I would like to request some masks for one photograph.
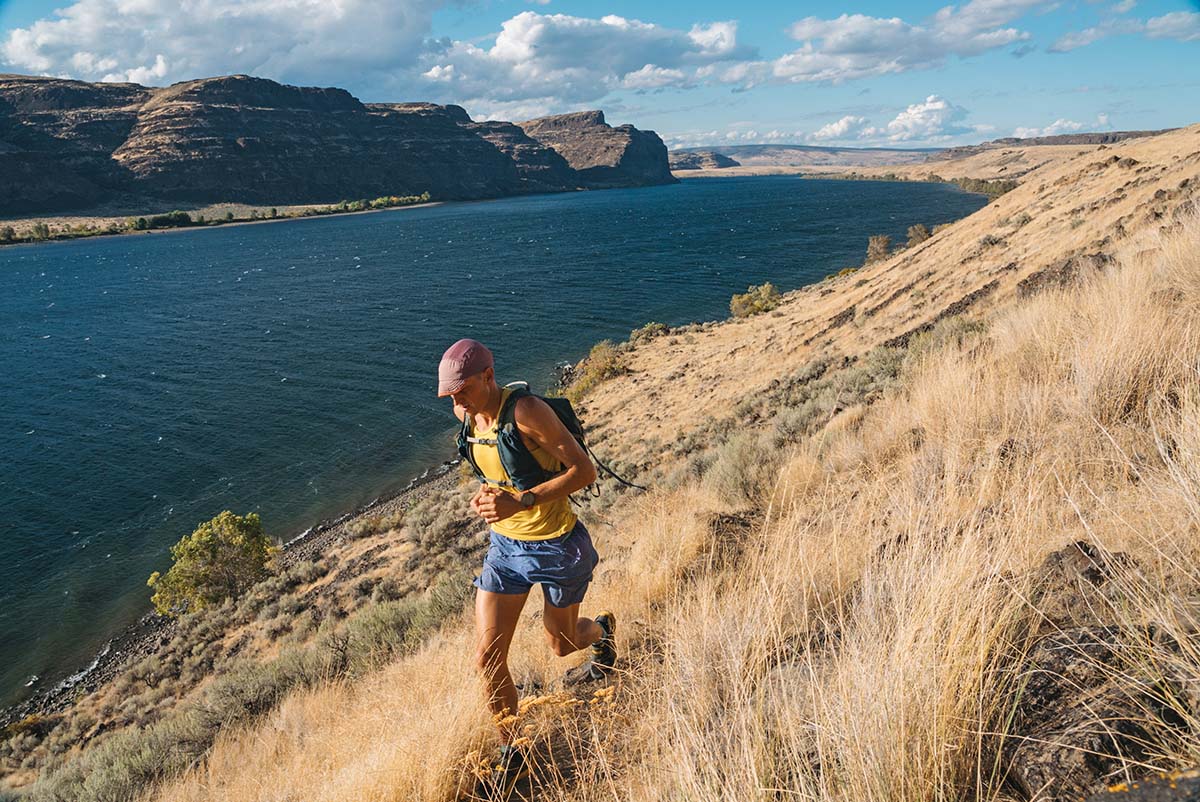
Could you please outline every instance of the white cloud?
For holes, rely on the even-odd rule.
[[[1159,39],[1167,38],[1187,42],[1200,40],[1200,12],[1188,12],[1178,11],[1147,20],[1145,26],[1146,35],[1150,38]]]
[[[241,71],[290,83],[344,86],[371,99],[418,97],[459,102],[486,113],[542,113],[596,103],[614,90],[648,91],[693,86],[710,68],[754,57],[753,49],[738,44],[736,22],[718,21],[681,30],[612,15],[597,19],[526,11],[508,19],[490,44],[430,39],[432,15],[449,0],[338,0],[206,0],[180,3],[172,0],[79,0],[50,17],[10,32],[0,43],[0,68],[86,79],[158,84]]]
[[[1137,6],[1137,0],[1122,0],[1110,7],[1110,12],[1118,14],[1123,14],[1127,13]]]
[[[642,91],[689,87],[710,74],[718,64],[752,55],[749,49],[738,45],[736,23],[722,22],[694,26],[685,31],[613,15],[596,19],[557,14],[547,15],[526,11],[506,21],[490,48],[464,42],[447,42],[423,56],[424,75],[438,82],[436,88],[446,97],[488,114],[517,105],[539,114],[594,102],[619,89]]]
[[[1128,20],[1112,19],[1104,22],[1099,25],[1087,28],[1080,31],[1068,32],[1055,41],[1047,50],[1053,53],[1064,53],[1090,44],[1113,35],[1135,33],[1144,30],[1144,23],[1136,20]]]
[[[1121,19],[1111,19],[1089,28],[1065,34],[1050,46],[1049,51],[1057,53],[1067,52],[1090,44],[1113,35],[1140,33],[1151,39],[1172,39],[1187,42],[1200,40],[1200,12],[1190,12],[1178,11],[1145,20]],[[1113,7],[1112,11],[1123,13],[1131,9],[1134,4],[1123,2]]]
[[[813,141],[846,140],[860,136],[868,126],[868,118],[857,116],[847,115],[834,122],[827,124],[811,134],[809,138]]]
[[[221,74],[244,72],[298,84],[384,86],[411,69],[430,30],[432,15],[444,0],[401,0],[385,3],[360,0],[210,0],[180,3],[173,0],[78,0],[52,16],[10,31],[0,43],[0,62],[12,70],[74,77],[89,80],[124,80],[156,84]]]
[[[1037,7],[1042,0],[973,0],[960,7],[948,5],[920,24],[911,23],[897,17],[885,18],[856,14],[844,14],[834,19],[807,17],[793,24],[789,30],[790,35],[802,44],[799,48],[775,60],[734,66],[720,76],[720,80],[733,83],[752,84],[764,81],[841,83],[849,80],[937,67],[951,55],[966,58],[1029,39],[1029,33],[1006,25]]]
[[[901,112],[883,128],[871,128],[864,131],[864,136],[870,138],[884,138],[892,143],[913,141],[930,142],[943,141],[952,137],[972,132],[976,129],[964,123],[968,111],[937,95],[930,95],[923,102],[911,105]]]
[[[1017,127],[1013,132],[1012,136],[1018,138],[1030,138],[1055,135],[1076,132],[1084,129],[1084,124],[1076,121],[1060,118],[1044,128],[1030,127]]]
[[[648,64],[634,72],[627,73],[621,81],[622,88],[638,90],[645,90],[661,88],[669,86],[685,86],[688,82],[687,76],[682,70],[663,68],[652,64]]]

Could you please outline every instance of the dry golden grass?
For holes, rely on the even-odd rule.
[[[986,332],[924,357],[889,396],[869,407],[847,410],[786,455],[775,486],[750,518],[730,519],[716,489],[701,481],[620,504],[612,526],[595,528],[604,559],[587,607],[611,606],[621,617],[626,671],[600,697],[553,695],[553,681],[569,661],[553,659],[542,642],[536,603],[527,607],[513,651],[514,675],[526,691],[525,735],[545,758],[539,768],[540,798],[567,800],[850,800],[1005,799],[1003,747],[1016,697],[1021,656],[1041,618],[1033,605],[1035,568],[1049,551],[1078,539],[1134,557],[1122,578],[1124,602],[1107,612],[1130,632],[1152,622],[1185,645],[1174,651],[1133,637],[1123,646],[1130,661],[1158,676],[1196,676],[1200,663],[1195,641],[1200,568],[1200,223],[1190,222],[1180,236],[1070,289],[1041,294],[997,314]],[[224,735],[205,766],[160,791],[159,800],[446,800],[470,777],[491,737],[472,669],[469,623],[464,617],[421,651],[352,686],[331,686],[296,695],[258,727]],[[1162,736],[1155,753],[1128,768],[1167,767],[1200,759],[1200,720],[1189,698],[1178,698],[1182,729]]]

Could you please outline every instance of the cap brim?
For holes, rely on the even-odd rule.
[[[451,381],[439,382],[438,389],[438,397],[444,397],[458,391],[466,382],[465,378]]]

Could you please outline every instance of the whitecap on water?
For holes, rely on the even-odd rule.
[[[98,373],[100,374],[96,374],[96,378],[103,379],[107,378],[107,374],[103,373]]]

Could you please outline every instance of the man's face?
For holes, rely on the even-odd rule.
[[[489,398],[489,393],[493,370],[489,368],[481,373],[468,377],[462,387],[451,395],[454,404],[473,414],[481,411],[485,406]]]

